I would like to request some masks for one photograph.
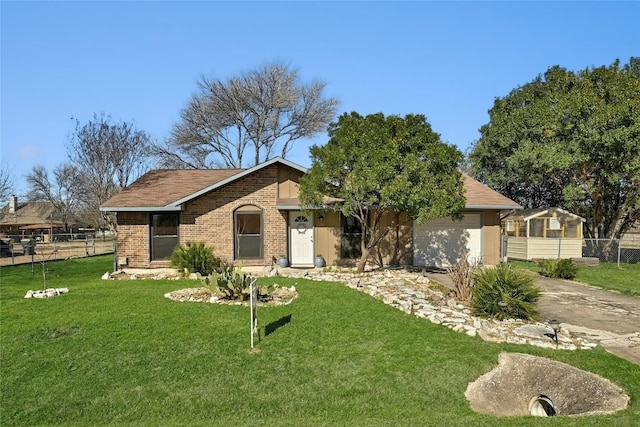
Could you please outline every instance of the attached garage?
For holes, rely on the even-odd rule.
[[[465,213],[462,221],[455,221],[450,218],[439,218],[423,224],[413,223],[413,262],[415,266],[420,266],[446,268],[456,263],[464,252],[468,252],[470,259],[484,261],[484,240],[483,213]]]

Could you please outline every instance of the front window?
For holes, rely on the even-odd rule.
[[[151,219],[151,261],[169,259],[178,243],[178,229],[179,219],[178,214],[173,213],[165,214],[152,214]]]
[[[246,259],[259,259],[263,258],[263,237],[262,232],[263,228],[262,221],[262,211],[255,207],[244,207],[234,213],[235,254],[235,258],[239,260]]]
[[[361,257],[361,249],[362,227],[358,219],[352,216],[345,216],[341,214],[342,237],[341,240],[341,251],[340,256],[344,259],[356,259]]]

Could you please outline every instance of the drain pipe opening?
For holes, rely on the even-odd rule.
[[[556,410],[551,399],[545,395],[540,395],[533,398],[529,405],[530,414],[533,416],[545,417],[554,416],[556,415]]]

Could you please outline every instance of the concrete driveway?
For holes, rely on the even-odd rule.
[[[538,276],[535,281],[544,291],[538,305],[541,320],[557,319],[561,322],[561,326],[577,336],[583,336],[593,341],[597,341],[608,351],[640,365],[640,298],[628,296],[612,291],[604,290],[572,281],[551,279]]]
[[[549,279],[538,275],[536,279],[536,284],[542,288],[543,294],[538,303],[539,318],[542,322],[554,319],[561,321],[560,327],[570,331],[572,335],[585,337],[590,341],[597,342],[608,351],[630,361],[640,365],[640,298],[628,296],[613,291],[609,291],[575,282],[566,280]],[[432,279],[444,285],[453,289],[453,283],[447,274],[432,272],[426,274]]]

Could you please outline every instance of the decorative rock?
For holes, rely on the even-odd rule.
[[[385,295],[383,300],[385,304],[391,304],[396,302],[396,300],[395,296],[391,295]]]
[[[407,314],[411,314],[413,305],[410,301],[406,301],[400,304],[399,305],[401,310]]]
[[[40,299],[47,298],[70,292],[68,288],[47,288],[49,289],[34,291],[30,290],[26,293],[24,298],[36,298]]]
[[[517,328],[513,330],[513,333],[520,336],[535,338],[546,337],[553,337],[554,331],[549,328],[543,326],[531,324],[527,324]]]

